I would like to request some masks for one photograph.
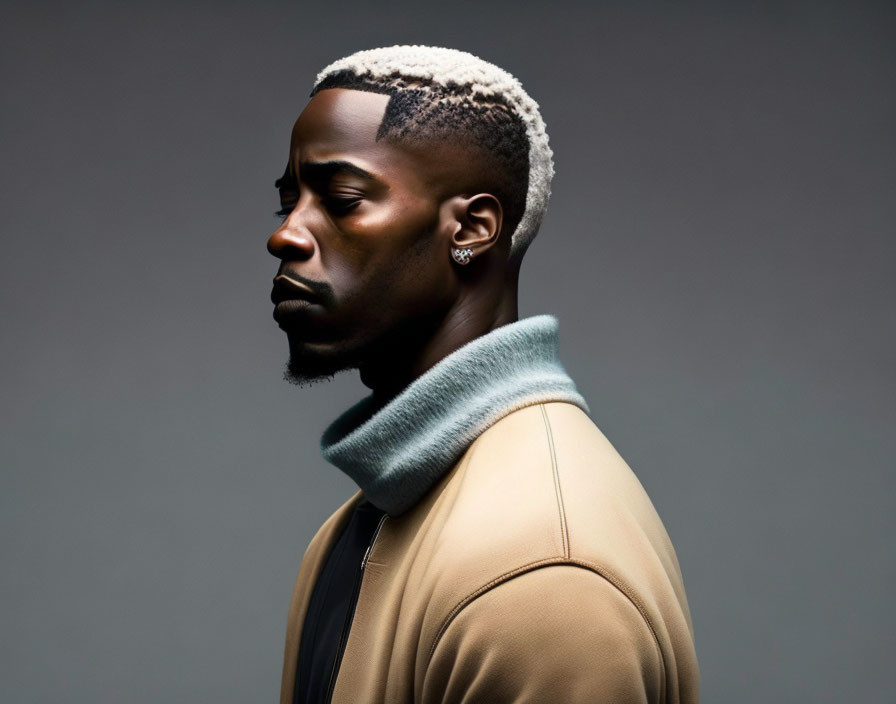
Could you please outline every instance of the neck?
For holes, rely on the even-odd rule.
[[[517,290],[514,286],[505,288],[501,297],[491,298],[492,292],[479,290],[475,297],[470,295],[462,296],[447,312],[430,319],[416,319],[404,325],[389,336],[389,341],[365,362],[360,368],[361,382],[372,390],[375,397],[385,402],[394,397],[442,359],[471,341],[488,333],[497,328],[518,320]]]

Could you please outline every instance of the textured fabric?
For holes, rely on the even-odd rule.
[[[386,405],[379,407],[373,393],[352,407],[326,428],[321,439],[322,457],[350,476],[374,505],[395,517],[415,505],[484,430],[512,411],[538,402],[567,401],[589,413],[589,407],[558,359],[558,321],[554,315],[542,314],[501,326],[459,348],[421,375]]]

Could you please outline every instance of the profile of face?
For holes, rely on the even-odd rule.
[[[314,94],[292,129],[288,166],[278,184],[283,222],[268,239],[268,251],[280,261],[271,296],[275,305],[273,317],[288,336],[289,358],[284,378],[301,386],[397,353],[413,336],[425,335],[457,300],[462,283],[449,248],[481,241],[490,247],[501,230],[501,206],[492,195],[463,190],[469,184],[470,154],[446,145],[375,139],[390,96],[385,94],[333,87]]]

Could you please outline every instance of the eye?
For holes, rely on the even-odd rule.
[[[363,199],[359,196],[352,196],[350,197],[330,197],[322,198],[321,201],[326,208],[335,214],[342,215],[346,214],[355,208]]]

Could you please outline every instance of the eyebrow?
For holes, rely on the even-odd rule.
[[[302,173],[307,175],[308,180],[327,181],[336,174],[342,172],[348,173],[371,180],[377,180],[375,176],[369,172],[350,162],[341,160],[323,162],[302,162],[299,166]],[[286,173],[275,181],[275,187],[279,189],[285,184],[294,182],[295,178],[288,168]]]

